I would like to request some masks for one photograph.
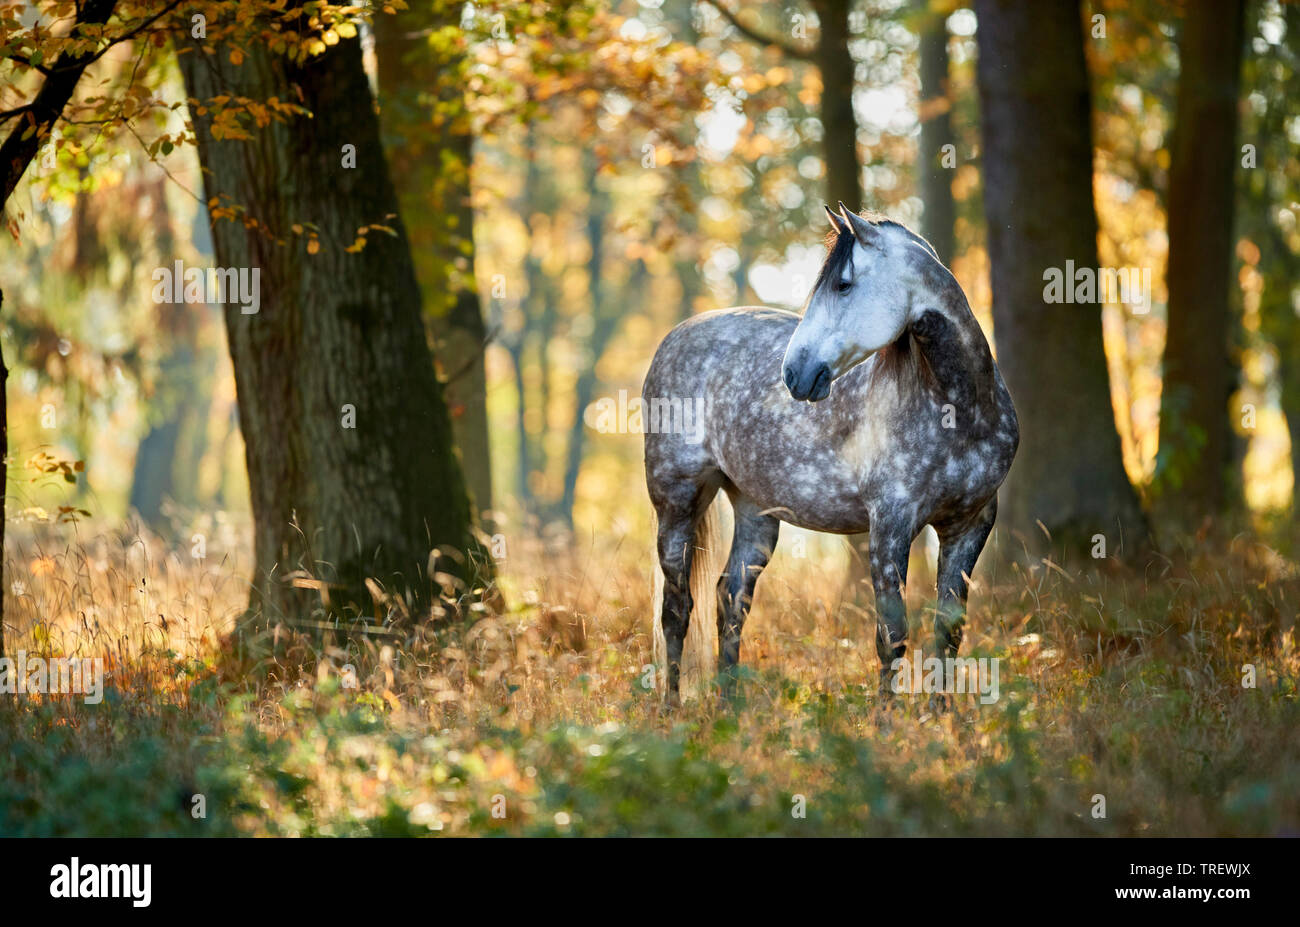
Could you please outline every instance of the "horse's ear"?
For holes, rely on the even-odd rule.
[[[840,217],[825,203],[824,208],[834,230],[838,233],[843,233],[850,230],[848,224]]]
[[[841,219],[851,230],[856,240],[865,247],[879,246],[881,239],[881,232],[877,227],[867,220],[849,210],[844,203],[839,201]]]

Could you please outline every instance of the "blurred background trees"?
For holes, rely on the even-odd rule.
[[[1300,425],[1300,322],[1296,79],[1300,32],[1295,5],[1266,0],[1221,3],[847,0],[752,4],[658,0],[474,5],[412,0],[359,22],[346,10],[288,23],[271,4],[203,3],[208,38],[194,38],[192,18],[130,3],[105,5],[118,46],[99,55],[47,125],[27,121],[51,77],[46,55],[73,54],[56,4],[4,8],[0,144],[29,158],[5,205],[12,240],[0,257],[9,434],[8,519],[28,529],[84,516],[116,523],[131,513],[182,545],[203,534],[211,556],[239,558],[254,523],[260,569],[294,570],[287,543],[310,562],[369,572],[379,547],[403,564],[441,542],[465,543],[473,519],[505,542],[541,533],[557,545],[646,534],[639,435],[598,430],[592,404],[636,395],[654,346],[671,325],[692,314],[737,303],[800,307],[822,256],[823,201],[875,208],[924,232],[953,269],[994,346],[1022,417],[1022,455],[1005,490],[1004,535],[1035,546],[1050,532],[1059,550],[1087,554],[1096,533],[1129,548],[1147,529],[1175,544],[1186,530],[1251,527],[1289,544],[1296,466],[1290,437]],[[149,273],[174,263],[263,267],[261,326],[207,304],[154,304]],[[1043,270],[1075,266],[1149,269],[1151,304],[1045,305]],[[360,545],[338,533],[320,549],[306,518],[333,485],[369,485],[312,522],[373,526]],[[28,464],[39,452],[84,465],[72,482]],[[325,330],[355,303],[378,328]],[[359,169],[339,170],[342,144],[355,144]],[[840,539],[808,539],[824,555],[844,549]],[[356,405],[357,429],[341,428],[342,404]],[[313,550],[290,536],[295,516]],[[441,449],[412,462],[411,447]]]
[[[1112,536],[1111,544],[1142,545],[1147,527],[1123,463],[1113,415],[1099,307],[1044,301],[1044,270],[1097,267],[1097,225],[1091,180],[1093,172],[1090,91],[1079,6],[1074,0],[1055,0],[1033,4],[988,0],[977,4],[984,183],[992,278],[994,329],[1000,368],[1017,408],[1021,433],[1020,450],[1000,497],[1000,525],[1033,546],[1042,544],[1036,525],[1074,551],[1082,550],[1095,534]],[[1020,52],[1046,33],[1057,37],[1052,55]]]
[[[484,356],[487,340],[474,266],[474,213],[472,199],[473,126],[466,93],[471,75],[468,50],[475,33],[462,27],[461,3],[433,0],[374,19],[375,74],[386,141],[385,150],[395,182],[426,313],[430,320],[443,381],[468,489],[477,510],[491,509],[492,493]]]
[[[1235,199],[1233,177],[1242,155],[1237,140],[1244,19],[1244,0],[1227,0],[1217,4],[1188,3],[1180,43],[1180,69],[1170,161],[1168,212],[1168,319],[1162,383],[1160,446],[1166,486],[1179,494],[1171,516],[1189,515],[1194,521],[1225,512],[1230,491],[1240,484],[1231,471],[1240,465],[1233,450],[1229,403],[1236,386],[1235,321],[1229,294],[1232,277]]]

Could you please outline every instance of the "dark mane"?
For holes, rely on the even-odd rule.
[[[827,235],[826,242],[829,250],[814,284],[813,293],[817,292],[826,280],[835,281],[839,280],[845,267],[851,260],[854,238],[851,233],[840,233],[833,230]]]
[[[840,232],[835,226],[825,235],[824,243],[827,249],[827,254],[814,286],[814,291],[827,279],[838,279],[846,264],[850,262],[854,237],[850,232]],[[926,239],[906,226],[874,211],[864,210],[859,215],[875,226],[898,229],[937,260],[938,256],[934,249]]]
[[[873,383],[878,380],[900,377],[909,365],[915,364],[914,341],[909,330],[905,329],[899,338],[877,351],[871,374]]]

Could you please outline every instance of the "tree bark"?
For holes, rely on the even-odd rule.
[[[475,280],[471,186],[473,135],[463,95],[464,51],[459,45],[429,41],[428,31],[460,26],[461,5],[443,0],[425,0],[397,13],[376,15],[374,22],[377,58],[377,79],[387,151],[407,228],[427,315],[432,321],[437,343],[435,351],[447,379],[445,391],[466,481],[478,512],[492,506],[491,470],[484,356],[487,336]]]
[[[1044,302],[1044,273],[1048,268],[1097,267],[1097,223],[1092,191],[1091,108],[1078,0],[1041,0],[1032,4],[1006,0],[978,0],[978,79],[982,112],[983,161],[996,343],[999,365],[1017,409],[1022,437],[1018,456],[1000,496],[1000,525],[1020,534],[1031,550],[1044,546],[1039,521],[1052,533],[1054,549],[1073,557],[1088,555],[1096,535],[1105,536],[1107,555],[1145,545],[1147,523],[1124,469],[1112,405],[1098,306]]]
[[[224,307],[249,475],[256,561],[251,606],[261,608],[264,623],[371,613],[364,580],[372,576],[419,615],[434,592],[429,569],[453,568],[453,551],[472,550],[470,505],[452,445],[451,424],[421,318],[421,300],[404,228],[380,143],[379,128],[358,40],[352,38],[301,64],[253,47],[241,67],[195,43],[179,57],[189,96],[205,103],[220,94],[302,101],[313,117],[273,123],[246,142],[212,137],[212,111],[192,117],[209,197],[227,197],[258,222],[254,228],[238,221],[216,221],[212,233],[218,265],[260,270],[261,310],[248,315],[232,302]],[[397,236],[375,233],[360,253],[345,253],[360,227],[377,222],[392,226]],[[290,226],[312,222],[319,233],[320,253],[312,254]],[[355,146],[355,168],[343,167],[344,146]],[[323,581],[318,600],[309,576]]]
[[[945,16],[941,14],[927,14],[920,32],[920,68],[922,121],[918,165],[923,211],[923,228],[925,236],[946,266],[955,257],[955,207],[952,190],[953,169],[943,165],[945,146],[955,144],[951,123],[951,100],[949,82],[948,36]]]
[[[813,0],[820,24],[820,35],[812,58],[819,70],[823,86],[820,113],[823,130],[823,147],[827,180],[827,195],[832,207],[841,201],[857,212],[865,206],[862,182],[862,170],[857,149],[857,124],[853,104],[856,65],[849,48],[849,14],[851,5],[849,0]]]
[[[0,657],[4,656],[4,608],[5,588],[4,565],[6,561],[5,554],[5,537],[7,497],[7,457],[8,453],[7,426],[7,382],[9,371],[4,359],[2,344],[0,344]],[[3,307],[3,292],[0,290],[0,307]]]
[[[1244,4],[1239,0],[1187,5],[1180,48],[1181,66],[1172,145],[1168,213],[1169,248],[1166,278],[1169,295],[1160,420],[1158,485],[1167,494],[1176,493],[1178,512],[1200,517],[1224,511],[1230,497],[1233,438],[1227,403],[1236,384],[1231,353],[1233,314],[1229,305],[1233,254],[1234,174],[1237,156],[1238,96],[1244,25]]]

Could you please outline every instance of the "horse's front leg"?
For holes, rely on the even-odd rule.
[[[779,519],[760,510],[756,504],[747,499],[732,497],[735,523],[732,545],[725,571],[719,581],[717,589],[719,650],[718,669],[724,696],[732,696],[735,688],[735,670],[740,658],[741,633],[751,604],[758,577],[769,561],[777,544],[780,526]]]
[[[904,597],[910,547],[914,533],[884,517],[872,517],[870,533],[870,563],[877,615],[876,648],[881,663],[880,678],[880,692],[886,696],[892,693],[892,684],[895,673],[893,662],[905,656],[908,627]]]
[[[937,656],[948,666],[947,659],[956,657],[962,641],[968,594],[968,581],[995,522],[997,511],[997,499],[995,495],[972,521],[966,523],[953,532],[940,535],[937,586],[937,606],[934,627]],[[945,682],[950,688],[954,681],[946,678]]]

